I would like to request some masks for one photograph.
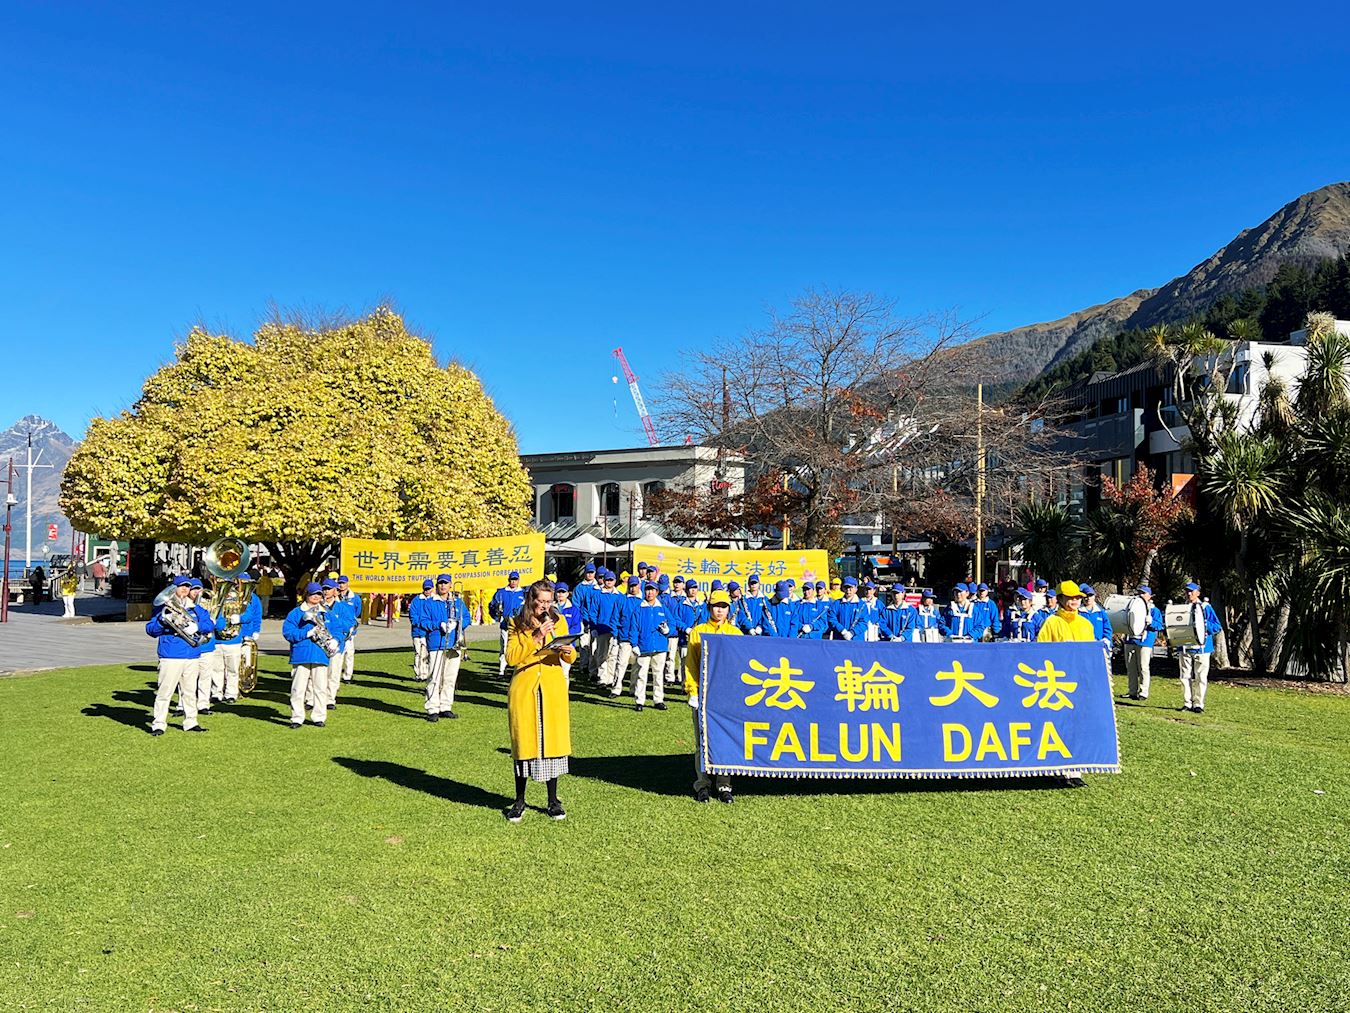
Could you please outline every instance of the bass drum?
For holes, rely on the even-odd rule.
[[[1184,604],[1169,604],[1165,611],[1165,621],[1168,644],[1173,647],[1196,647],[1204,645],[1205,637],[1202,611],[1199,605]]]
[[[1136,639],[1143,637],[1147,623],[1148,607],[1141,597],[1115,594],[1107,597],[1103,605],[1109,616],[1113,629],[1127,634],[1129,638]]]

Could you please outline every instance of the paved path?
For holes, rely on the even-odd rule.
[[[8,624],[0,624],[0,675],[47,669],[105,664],[124,664],[155,659],[155,641],[145,634],[143,624],[118,621],[125,613],[124,601],[90,594],[76,599],[76,619],[61,619],[63,609],[60,601],[34,607],[10,608]],[[358,649],[411,648],[407,620],[399,620],[389,629],[382,624],[363,626],[358,636]],[[287,646],[281,635],[281,620],[266,620],[258,640],[261,653],[286,654]],[[480,626],[469,629],[469,640],[496,639],[496,626]]]

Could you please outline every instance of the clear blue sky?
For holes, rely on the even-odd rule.
[[[1049,318],[1172,278],[1300,193],[1350,176],[1347,68],[1336,5],[1283,4],[1249,20],[1235,5],[961,5],[942,15],[938,5],[773,3],[678,6],[678,15],[634,15],[636,4],[518,4],[489,15],[468,5],[320,4],[143,5],[8,5],[0,18],[0,295],[0,350],[5,382],[0,427],[33,410],[79,436],[90,417],[123,409],[194,321],[246,336],[271,305],[361,309],[390,297],[439,349],[477,368],[529,452],[637,444],[641,433],[609,352],[622,343],[651,398],[679,348],[742,331],[810,285],[870,289],[897,299],[905,313],[955,308],[993,330]]]

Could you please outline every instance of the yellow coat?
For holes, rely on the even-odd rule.
[[[694,694],[699,692],[699,679],[701,668],[702,636],[710,634],[742,635],[742,631],[729,620],[720,624],[709,621],[697,625],[690,631],[684,663],[685,669],[684,688],[687,694]]]
[[[1061,609],[1045,620],[1037,637],[1037,642],[1062,642],[1079,641],[1092,642],[1098,639],[1092,622],[1081,615]]]
[[[557,652],[537,657],[538,650],[533,632],[527,629],[518,629],[513,618],[509,627],[506,654],[507,663],[516,669],[508,690],[508,716],[514,760],[540,759],[538,702],[542,696],[544,757],[568,756],[571,752],[568,686]],[[560,617],[554,627],[554,636],[567,635],[566,619]],[[570,649],[564,653],[569,661],[575,660],[576,651]]]

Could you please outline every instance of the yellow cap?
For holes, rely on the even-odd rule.
[[[719,590],[711,593],[709,600],[710,605],[720,604],[729,606],[730,602],[729,594],[724,590]]]
[[[1060,598],[1071,597],[1083,597],[1083,592],[1075,581],[1065,580],[1058,587],[1058,595]]]

